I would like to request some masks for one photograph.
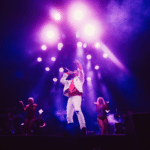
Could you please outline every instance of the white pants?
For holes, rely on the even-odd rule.
[[[85,120],[83,114],[81,110],[81,105],[82,97],[80,96],[72,96],[70,97],[69,98],[67,104],[67,123],[72,123],[74,122],[73,119],[74,112],[76,112],[80,127],[81,130],[83,127],[86,127],[85,123],[86,125]]]

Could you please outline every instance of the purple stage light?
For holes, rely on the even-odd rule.
[[[93,36],[95,34],[96,30],[94,26],[95,25],[89,24],[87,24],[84,28],[84,33],[88,36]]]
[[[57,78],[53,78],[53,81],[56,82],[57,82],[58,79]]]
[[[85,57],[89,60],[93,57],[91,55],[87,55],[87,57]]]
[[[103,54],[107,54],[108,57],[109,55],[109,59],[112,60],[113,63],[117,65],[115,66],[117,66],[125,71],[128,71],[125,67],[117,58],[105,44],[101,42],[101,49],[97,49],[98,51],[102,51],[101,50],[105,53]],[[105,57],[105,56],[106,55],[102,56]]]
[[[77,45],[77,47],[82,47],[82,42],[78,42]]]
[[[74,14],[74,18],[77,20],[82,20],[83,18],[83,11],[81,10],[75,10]]]
[[[98,64],[97,66],[96,64],[95,69],[98,70],[99,68]]]
[[[105,52],[103,55],[104,58],[107,58],[108,56]]]
[[[52,24],[48,24],[44,26],[41,33],[41,38],[42,42],[49,44],[55,44],[59,38],[59,32],[56,26]]]
[[[75,2],[73,3],[69,6],[68,15],[69,22],[76,28],[77,27],[81,27],[81,24],[79,24],[85,20],[85,18],[89,17],[89,13],[91,13],[91,12],[88,8],[85,3],[79,2]]]
[[[83,48],[86,48],[87,46],[87,44],[85,42],[83,45]]]
[[[41,56],[40,58],[39,56],[37,59],[38,62],[41,62],[42,60]]]
[[[95,48],[100,48],[100,43],[95,43]]]
[[[59,72],[64,72],[64,70],[61,66],[61,68],[59,68]]]
[[[63,48],[63,43],[58,43],[58,46],[57,47],[59,51]]]
[[[50,71],[50,68],[48,67],[45,68],[46,71]]]
[[[80,38],[84,40],[85,42],[92,43],[96,41],[101,37],[102,33],[102,31],[103,31],[101,26],[98,20],[89,20],[88,22],[82,24],[84,25],[81,25],[80,30],[81,34],[80,32]]]
[[[87,81],[91,81],[91,77],[87,77]]]
[[[55,57],[51,57],[51,61],[56,61],[56,58]]]
[[[47,48],[47,46],[45,44],[41,46],[42,51],[43,50],[46,50]]]
[[[60,13],[56,12],[54,15],[55,20],[60,20],[61,18],[61,17]]]
[[[50,30],[47,32],[47,37],[50,39],[54,38],[55,34],[54,31]]]
[[[60,12],[56,9],[51,9],[50,14],[53,19],[57,21],[60,21],[61,20],[61,16]]]

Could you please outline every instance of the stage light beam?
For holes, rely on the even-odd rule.
[[[56,58],[55,57],[51,57],[51,61],[56,61]]]
[[[40,58],[39,56],[37,59],[38,62],[41,62],[42,60],[41,56]]]
[[[44,52],[47,48],[47,47],[45,44],[41,46],[41,48]]]
[[[87,81],[91,81],[91,77],[87,77]]]
[[[57,47],[60,52],[63,47],[63,43],[58,43],[58,46]]]
[[[100,48],[100,43],[95,43],[95,48]]]
[[[95,25],[89,24],[87,24],[84,29],[85,34],[88,36],[93,36],[96,30],[94,26]]]
[[[82,42],[78,42],[77,45],[77,47],[82,47]]]
[[[48,25],[45,25],[41,31],[41,37],[40,37],[42,42],[46,43],[47,44],[53,45],[58,41],[59,37],[59,31],[56,25],[50,24],[46,24]]]
[[[62,66],[60,69],[59,67],[59,72],[64,72],[64,70]]]
[[[91,55],[87,55],[87,57],[85,57],[89,60],[93,57]]]
[[[99,68],[99,66],[97,64],[95,67],[95,70],[98,70]]]
[[[57,82],[58,79],[57,78],[53,78],[53,81],[56,82]]]
[[[45,68],[46,71],[50,71],[50,68],[48,67]]]
[[[80,10],[76,10],[74,13],[74,18],[77,20],[82,20],[83,16],[83,12]]]
[[[105,58],[109,57],[108,56],[108,54],[104,53],[103,56]]]
[[[60,21],[62,17],[59,10],[53,8],[53,9],[50,10],[50,16],[56,21]]]

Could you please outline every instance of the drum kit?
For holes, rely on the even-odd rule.
[[[0,109],[0,134],[3,135],[19,134],[20,130],[20,127],[22,119],[23,118],[21,114],[19,114],[19,112],[18,108],[15,107],[13,108]]]

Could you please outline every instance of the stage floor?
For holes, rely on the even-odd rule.
[[[9,136],[3,135],[0,136],[0,141],[1,145],[5,150],[9,149],[20,149],[20,150],[24,149],[31,150],[29,149],[35,150],[33,149],[50,150],[62,150],[60,149],[67,150],[112,150],[130,150],[130,146],[128,142],[127,137],[124,135],[88,135],[84,137],[64,136],[56,136],[52,135],[46,136],[31,136],[11,135]]]

